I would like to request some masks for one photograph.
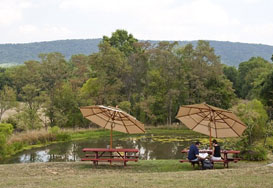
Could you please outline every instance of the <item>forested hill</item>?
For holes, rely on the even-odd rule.
[[[83,54],[88,55],[98,51],[98,45],[101,39],[77,39],[73,40],[62,40],[46,42],[41,42],[18,44],[0,44],[0,64],[8,63],[9,64],[21,64],[25,61],[30,60],[39,60],[38,55],[41,53],[58,52],[62,53],[68,60],[73,54]],[[209,41],[211,46],[214,47],[216,54],[221,56],[221,62],[230,65],[238,66],[242,62],[247,60],[254,56],[259,56],[264,58],[269,61],[273,53],[273,46],[259,44],[237,43],[233,42],[215,41]],[[179,45],[184,45],[188,43],[192,43],[195,47],[198,41],[179,41]],[[152,43],[155,43],[159,41],[149,41]]]

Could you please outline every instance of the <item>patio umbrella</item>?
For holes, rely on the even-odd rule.
[[[96,105],[92,106],[80,107],[81,112],[85,118],[102,127],[111,130],[110,135],[110,148],[112,148],[112,130],[131,134],[140,133],[145,133],[145,129],[143,124],[134,117],[123,111],[117,108],[113,107],[108,107],[100,105]]]
[[[210,136],[210,149],[211,147],[211,137],[219,138],[228,137],[240,137],[246,128],[245,124],[234,114],[230,111],[222,109],[203,103],[204,104],[185,105],[180,107],[176,117],[178,119],[186,126],[194,131]]]

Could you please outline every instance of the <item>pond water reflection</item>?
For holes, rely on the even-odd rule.
[[[190,137],[172,136],[162,136],[144,135],[146,136],[130,137],[115,138],[113,141],[115,147],[120,146],[124,148],[134,148],[139,149],[140,153],[139,152],[140,159],[150,160],[159,159],[181,159],[181,150],[189,146],[193,141]],[[62,162],[75,161],[80,161],[80,158],[85,156],[81,149],[88,147],[91,148],[105,148],[109,143],[109,138],[104,138],[100,139],[95,139],[76,141],[64,143],[54,144],[46,147],[29,150],[20,153],[4,161],[1,161],[1,163],[18,163],[41,162],[57,162],[64,161]]]

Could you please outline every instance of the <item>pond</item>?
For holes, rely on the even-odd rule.
[[[139,155],[140,159],[148,160],[161,159],[179,159],[182,157],[181,150],[187,147],[197,139],[196,136],[193,140],[191,135],[159,135],[147,134],[142,136],[126,136],[119,138],[115,137],[113,141],[115,147],[119,146],[125,148],[135,148],[140,150]],[[63,143],[53,144],[45,147],[24,151],[10,158],[0,162],[1,163],[19,163],[42,162],[61,162],[76,161],[80,161],[81,157],[84,157],[84,152],[83,154],[82,149],[87,147],[92,148],[105,148],[109,143],[109,137],[104,137],[99,139],[94,139],[75,141]],[[199,140],[201,139],[205,140],[205,143],[209,143],[207,137],[200,136]],[[208,145],[203,145],[203,147],[207,147]]]

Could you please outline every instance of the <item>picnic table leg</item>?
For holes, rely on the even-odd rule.
[[[126,166],[127,153],[125,150],[124,155],[124,159],[123,157],[124,162],[124,166]]]

